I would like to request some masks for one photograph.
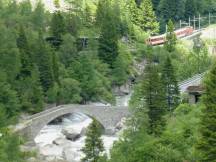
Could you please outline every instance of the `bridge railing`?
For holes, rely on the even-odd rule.
[[[82,105],[72,104],[70,105],[59,105],[59,106],[48,109],[33,115],[26,118],[26,120],[34,120],[34,119],[39,117],[43,115],[46,115],[48,113],[52,113],[56,111],[59,111],[74,107],[81,108],[82,108],[82,109],[87,107],[90,108],[95,108],[95,107],[99,109],[101,108],[102,109],[112,108],[115,109],[123,109],[126,107],[124,106],[103,106],[87,105]]]

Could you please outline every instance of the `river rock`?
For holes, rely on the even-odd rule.
[[[23,152],[37,152],[38,151],[38,147],[36,146],[20,145],[20,151]]]
[[[110,128],[106,128],[105,133],[106,135],[110,136],[115,135],[116,131],[115,127],[108,127]]]
[[[28,159],[27,158],[27,162],[37,162],[37,159],[33,157],[32,157]]]
[[[63,152],[64,158],[65,159],[69,162],[80,162],[80,158],[83,156],[81,155],[82,153],[70,147],[67,148],[65,148]]]
[[[82,128],[81,132],[81,136],[87,135],[86,134],[86,133],[88,129],[88,127],[83,127],[85,128]]]
[[[115,128],[116,130],[120,130],[124,127],[126,122],[126,118],[122,118],[120,122],[118,123],[117,124]]]
[[[78,137],[79,139],[81,135],[81,131],[73,128],[72,126],[66,126],[68,127],[64,127],[62,130],[62,133],[65,135],[68,140],[70,140],[74,141],[78,139]]]
[[[63,148],[61,147],[59,147],[53,144],[50,144],[46,145],[44,147],[40,148],[40,155],[44,156],[45,157],[61,157],[59,158],[63,157]]]
[[[60,146],[67,145],[67,144],[69,141],[62,137],[60,137],[56,139],[53,141],[53,145],[54,144],[58,146]]]
[[[48,156],[44,157],[44,162],[61,162],[65,160],[61,157],[55,156]]]
[[[125,85],[114,87],[114,93],[117,95],[121,96],[128,95],[130,92],[130,84],[125,84]]]

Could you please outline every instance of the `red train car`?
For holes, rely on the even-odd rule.
[[[150,45],[154,46],[164,44],[166,41],[166,34],[164,34],[162,35],[150,37],[147,41],[147,44]],[[194,30],[193,31],[193,27],[184,27],[186,28],[179,29],[175,31],[175,33],[177,37],[178,38],[182,38],[190,35],[193,34]]]

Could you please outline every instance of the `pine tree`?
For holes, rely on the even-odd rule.
[[[102,129],[99,124],[96,120],[92,120],[94,121],[89,125],[86,135],[85,145],[83,149],[82,150],[85,155],[85,157],[81,160],[84,162],[88,161],[89,162],[99,162],[99,160],[101,156],[101,154],[104,150],[103,142],[101,138],[102,133],[101,130]]]
[[[44,92],[46,92],[51,88],[53,87],[54,83],[54,77],[53,70],[52,59],[51,52],[50,48],[46,45],[46,43],[43,38],[42,33],[39,33],[39,37],[37,43],[37,47],[35,52],[36,54],[35,58],[36,60],[40,75],[40,81],[43,88]]]
[[[30,112],[32,113],[36,113],[42,111],[44,106],[44,96],[42,87],[40,81],[39,76],[39,72],[37,67],[35,67],[32,72],[32,76],[30,86],[31,84],[31,94],[29,96],[30,100],[32,105],[31,106]]]
[[[171,18],[173,21],[177,21],[184,18],[184,14],[185,2],[184,0],[161,0],[159,4],[158,9],[157,15],[159,16],[160,21],[161,31],[164,31],[166,25]]]
[[[54,4],[56,8],[60,8],[60,4],[59,0],[54,0]]]
[[[135,0],[129,0],[127,3],[127,7],[130,13],[131,20],[135,25],[140,26],[142,25],[140,21],[141,19],[141,14],[140,9],[139,9],[137,4],[136,4]]]
[[[20,14],[25,17],[27,18],[30,14],[31,16],[32,10],[32,6],[30,0],[27,0],[20,3]]]
[[[156,19],[155,13],[154,13],[152,4],[151,0],[143,0],[140,6],[141,18],[140,22],[141,20],[140,26],[143,30],[152,33],[150,34],[154,34],[158,33],[159,29],[159,24]]]
[[[207,162],[215,162],[216,156],[216,130],[216,99],[215,101],[216,95],[216,69],[216,65],[214,65],[210,72],[207,75],[204,85],[205,90],[203,98],[203,102],[205,106],[203,110],[202,111],[201,121],[200,132],[201,136],[198,142],[197,148],[200,153],[201,153],[201,157],[198,161]]]
[[[19,48],[21,56],[20,55],[21,59],[21,68],[20,73],[18,77],[30,77],[31,75],[32,65],[32,61],[31,54],[29,46],[23,26],[21,26],[19,32],[19,37],[17,39],[17,47]]]
[[[153,7],[154,11],[157,11],[160,0],[152,0]]]
[[[91,12],[91,7],[87,4],[86,3],[83,13],[83,23],[82,21],[83,26],[87,27],[88,28],[92,26],[93,22],[93,16]]]
[[[5,27],[0,24],[0,63],[0,68],[1,70],[6,72],[7,74],[7,79],[10,84],[14,83],[16,79],[18,74],[20,73],[20,69],[21,63],[19,49],[17,48],[17,44],[14,32],[11,32],[11,30]]]
[[[65,22],[64,18],[61,13],[62,12],[58,11],[54,13],[52,18],[51,23],[50,29],[52,34],[56,39],[60,39],[61,37],[65,32]]]
[[[169,20],[167,27],[166,39],[165,48],[166,48],[168,52],[173,52],[175,49],[177,38],[176,39],[176,34],[174,32],[174,25],[172,21],[173,20]]]
[[[118,56],[115,62],[114,63],[112,72],[114,85],[120,86],[124,84],[124,82],[125,84],[128,78],[127,69],[127,68],[122,56],[118,55]]]
[[[15,116],[16,116],[19,111],[20,106],[19,104],[17,95],[16,91],[13,90],[10,84],[7,83],[7,75],[4,73],[0,71],[0,106],[2,106],[4,108],[6,116],[9,119]]]
[[[21,26],[19,34],[19,36],[17,39],[17,45],[20,51],[21,55],[21,68],[20,73],[17,78],[17,80],[16,89],[19,95],[20,101],[22,106],[22,110],[25,110],[31,112],[37,112],[43,108],[43,94],[40,83],[39,79],[39,75],[37,70],[37,66],[33,64],[33,58],[31,53],[30,50],[29,44],[24,30],[22,26]]]
[[[32,19],[31,19],[35,29],[39,31],[45,31],[45,26],[46,18],[45,9],[43,3],[40,1],[38,1],[38,2],[35,9],[34,10],[32,14]]]
[[[98,55],[101,60],[106,63],[112,68],[113,66],[113,64],[116,59],[118,55],[118,47],[119,31],[119,27],[120,19],[118,14],[116,14],[116,7],[111,5],[108,1],[107,3],[103,4],[104,5],[103,8],[104,9],[101,14],[97,13],[99,14],[97,15],[104,15],[103,20],[101,26],[101,32],[100,36],[99,41]],[[100,10],[98,9],[98,12],[102,10]]]
[[[165,89],[160,76],[159,73],[157,65],[152,64],[154,63],[150,63],[146,66],[144,74],[144,78],[141,87],[142,85],[143,95],[143,102],[145,102],[144,104],[148,112],[149,122],[149,129],[148,129],[150,134],[159,135],[161,132],[165,124],[163,117],[165,115],[166,111],[166,102]]]
[[[162,73],[162,81],[163,81],[166,92],[167,103],[167,107],[168,107],[170,112],[172,111],[178,106],[180,98],[180,94],[177,80],[175,75],[175,71],[171,61],[170,57],[167,57],[167,58],[163,66]]]
[[[159,11],[161,18],[165,19],[166,22],[168,22],[168,20],[172,18],[172,19],[176,21],[182,18],[184,14],[184,7],[185,3],[184,0],[161,0],[159,6]]]
[[[106,15],[106,9],[107,5],[109,5],[108,1],[106,0],[99,0],[97,7],[96,18],[96,25],[100,25],[101,27],[101,23],[102,24],[104,19]]]
[[[59,71],[59,64],[57,63],[59,63],[58,59],[56,55],[57,54],[53,52],[52,55],[52,62],[53,76],[56,83],[59,83],[59,74],[60,76]]]
[[[185,18],[187,19],[190,18],[188,17],[193,18],[193,16],[197,15],[197,11],[196,0],[186,0],[185,5]]]

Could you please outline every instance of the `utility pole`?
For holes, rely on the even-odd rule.
[[[185,22],[181,20],[180,21],[180,27],[181,29],[183,24],[184,25],[188,26],[189,25],[190,27],[189,23]]]
[[[208,17],[201,17],[200,13],[198,18],[195,18],[195,21],[193,22],[198,21],[198,27],[200,31],[201,28],[201,21],[202,19],[206,19]]]
[[[211,13],[209,11],[209,27],[211,24]]]
[[[194,31],[196,28],[196,17],[194,15]]]
[[[189,28],[191,25],[191,18],[189,16]]]
[[[199,31],[201,27],[201,17],[199,13]]]
[[[209,11],[209,25],[211,25],[211,18],[216,18],[216,16],[212,15]]]

